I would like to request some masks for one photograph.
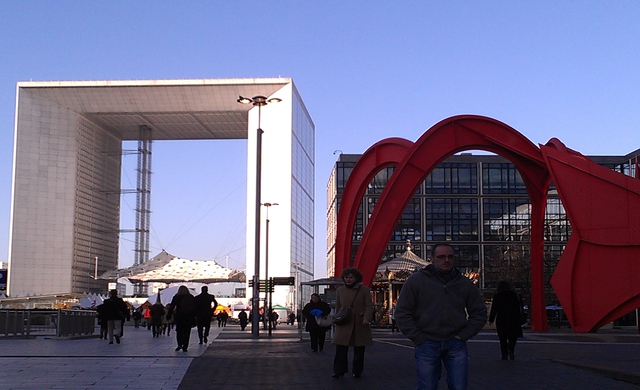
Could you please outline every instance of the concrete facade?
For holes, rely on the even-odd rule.
[[[8,292],[12,296],[86,291],[105,292],[104,281],[94,281],[95,256],[99,258],[98,274],[117,267],[120,208],[120,188],[122,141],[137,139],[140,126],[151,127],[154,140],[221,139],[248,139],[247,234],[247,275],[253,275],[253,231],[255,224],[255,172],[257,108],[236,103],[238,96],[277,96],[283,103],[262,108],[263,148],[262,202],[280,203],[270,211],[270,235],[279,239],[270,241],[270,276],[294,276],[298,266],[311,280],[313,272],[313,241],[314,125],[291,79],[274,78],[270,79],[214,79],[70,82],[20,82],[17,86],[9,258]],[[291,293],[287,290],[277,302],[284,304]]]

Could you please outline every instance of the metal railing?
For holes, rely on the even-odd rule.
[[[95,332],[96,312],[87,310],[11,310],[4,309],[0,311],[0,338],[5,337],[22,337],[27,338],[41,336],[64,337],[86,335],[91,335]]]

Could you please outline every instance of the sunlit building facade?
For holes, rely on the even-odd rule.
[[[105,292],[108,283],[95,277],[117,268],[120,227],[121,160],[124,141],[141,141],[141,133],[145,133],[148,141],[247,139],[247,161],[229,162],[247,165],[247,204],[246,273],[251,280],[255,263],[259,264],[261,279],[266,276],[266,211],[261,209],[260,259],[255,260],[256,203],[279,203],[270,209],[269,275],[280,277],[298,276],[301,281],[313,280],[315,149],[315,126],[291,78],[246,79],[140,80],[21,82],[17,84],[9,259],[8,293],[15,296],[66,293]],[[256,200],[257,130],[263,128],[261,199]],[[237,102],[239,95],[248,97],[261,96],[278,98],[282,102],[261,108]],[[274,294],[274,304],[292,304],[291,288],[284,286]],[[146,205],[146,218],[151,212],[150,206]],[[151,146],[143,151],[151,155]],[[154,194],[151,186],[144,188]]]

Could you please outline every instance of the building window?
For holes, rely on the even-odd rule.
[[[560,199],[554,198],[548,198],[545,216],[544,235],[545,241],[560,242],[564,242],[568,241],[568,238],[571,233],[571,227]]]
[[[515,166],[510,163],[482,163],[483,187],[483,194],[527,194],[527,190],[521,176]]]
[[[474,198],[427,198],[425,201],[425,232],[426,230],[425,241],[478,241],[479,237],[478,232],[478,199]]]
[[[507,245],[488,245],[484,246],[484,258],[483,287],[490,290],[495,289],[500,281],[508,281],[517,291],[528,291],[531,283],[530,244],[515,243]]]
[[[530,206],[528,198],[485,198],[483,201],[483,216],[484,232],[483,237],[485,241],[524,241],[529,240],[531,220],[530,217]]]
[[[478,194],[477,171],[477,163],[442,163],[431,172],[425,181],[425,194]]]

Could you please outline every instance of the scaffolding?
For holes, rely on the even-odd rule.
[[[139,265],[149,260],[150,234],[150,208],[151,182],[152,128],[143,125],[139,127],[138,148],[136,202],[135,250],[134,265]],[[136,283],[134,289],[136,294],[143,293],[146,288],[146,283]]]

